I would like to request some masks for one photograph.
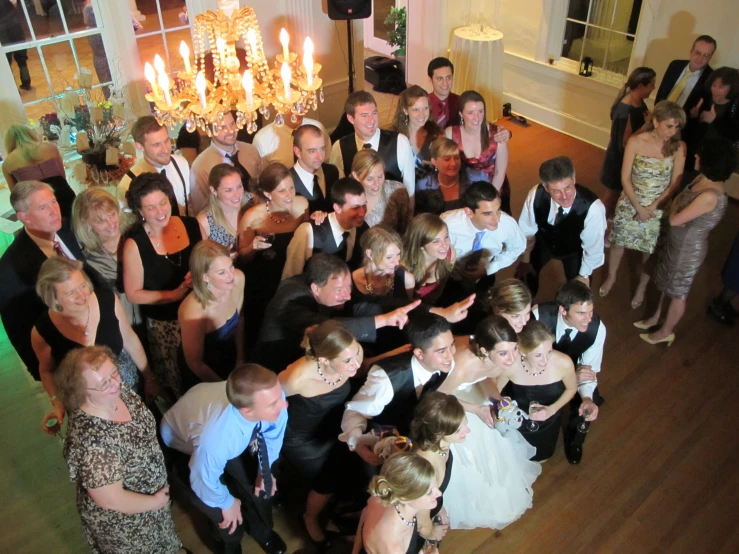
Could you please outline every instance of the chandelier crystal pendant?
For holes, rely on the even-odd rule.
[[[321,66],[313,61],[314,46],[309,36],[305,38],[303,59],[299,60],[298,54],[289,50],[289,35],[283,28],[279,37],[283,48],[271,69],[265,55],[259,26],[254,10],[250,7],[237,8],[237,3],[227,0],[219,0],[218,12],[208,11],[196,16],[194,22],[194,68],[190,61],[190,47],[183,41],[180,46],[180,54],[184,61],[185,70],[176,74],[172,82],[167,74],[163,59],[157,53],[153,65],[146,61],[144,72],[151,89],[144,97],[154,104],[154,114],[161,125],[172,127],[183,122],[189,132],[199,129],[211,136],[219,132],[225,113],[236,109],[236,123],[239,130],[246,126],[249,133],[257,131],[257,111],[267,120],[271,117],[271,108],[276,112],[275,122],[280,127],[284,122],[284,114],[294,121],[324,100],[321,80],[318,76]],[[205,73],[207,51],[212,52],[213,82],[209,81]],[[240,40],[244,47],[246,65],[242,73],[236,47]]]

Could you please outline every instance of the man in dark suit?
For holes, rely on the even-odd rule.
[[[310,213],[317,211],[329,212],[333,210],[329,199],[332,186],[339,179],[339,173],[336,167],[328,163],[324,163],[326,146],[324,134],[317,126],[306,124],[295,130],[293,134],[293,150],[296,160],[291,172],[296,192],[308,200]]]
[[[352,281],[348,266],[342,259],[330,254],[318,253],[309,260],[305,274],[292,277],[283,281],[267,307],[264,320],[252,358],[256,362],[278,373],[305,353],[300,346],[306,329],[328,319],[335,319],[340,322],[361,342],[375,342],[378,329],[388,326],[403,328],[408,319],[408,313],[421,302],[417,301],[384,314],[379,313],[380,309],[378,303],[361,303],[350,306]]]
[[[300,225],[296,230],[288,246],[286,254],[287,259],[283,270],[282,279],[286,279],[302,273],[307,260],[316,253],[321,252],[336,255],[349,264],[350,268],[355,269],[362,263],[363,255],[360,244],[361,237],[369,228],[364,219],[367,212],[367,202],[363,186],[356,180],[349,177],[339,179],[333,186],[330,193],[332,209],[328,216],[318,221],[312,219]]]
[[[38,181],[24,181],[17,184],[10,195],[10,203],[24,227],[0,259],[0,316],[11,343],[33,377],[39,380],[38,361],[31,346],[30,334],[37,319],[47,308],[36,294],[35,287],[41,266],[47,258],[61,255],[84,262],[84,255],[72,232],[62,226],[62,219],[59,207],[52,188],[48,184]],[[97,285],[100,281],[96,272],[86,265],[85,270]]]
[[[690,111],[700,103],[708,103],[711,99],[711,92],[706,86],[706,82],[713,70],[709,63],[717,47],[715,39],[707,35],[701,35],[694,42],[690,51],[690,60],[673,60],[669,65],[662,80],[656,96],[655,103],[665,100],[669,100],[677,103],[683,108],[688,118],[688,124],[682,134],[688,150],[686,158],[685,171],[687,177],[694,167],[694,156],[697,147],[694,126],[690,121]]]

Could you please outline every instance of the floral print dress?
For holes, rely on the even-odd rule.
[[[69,467],[71,480],[77,484],[77,507],[91,551],[96,554],[174,554],[182,547],[171,516],[171,502],[159,510],[130,514],[102,508],[95,503],[87,492],[88,488],[99,488],[122,480],[124,490],[151,495],[167,484],[167,475],[163,456],[156,437],[156,424],[153,416],[139,398],[125,383],[121,383],[120,397],[130,412],[131,421],[127,423],[114,422],[90,415],[79,409],[70,415],[68,433],[64,448],[64,455]]]

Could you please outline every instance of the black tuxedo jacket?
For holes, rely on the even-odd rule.
[[[41,266],[47,258],[23,228],[17,235],[15,239],[0,259],[0,317],[11,343],[33,377],[39,380],[38,361],[31,346],[30,335],[37,319],[47,308],[36,293],[35,288]],[[78,261],[85,262],[84,255],[71,230],[64,228],[57,233],[64,244]],[[96,287],[105,286],[103,281],[95,270],[85,264],[84,269]]]
[[[682,72],[688,64],[690,60],[673,60],[666,70],[657,93],[655,104],[667,98],[677,82]],[[698,102],[703,97],[705,105],[711,100],[711,95],[705,84],[713,69],[707,64],[702,73],[687,99],[683,108],[689,118],[689,112]]]
[[[309,214],[317,211],[332,212],[333,208],[330,198],[331,189],[334,183],[338,180],[339,176],[338,169],[334,165],[327,163],[323,163],[322,168],[324,176],[326,188],[325,198],[321,199],[315,195],[315,190],[313,195],[309,194],[302,181],[293,167],[291,173],[297,194],[306,198],[309,203]]]

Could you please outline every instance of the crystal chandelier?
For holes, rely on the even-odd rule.
[[[295,121],[311,109],[316,109],[319,100],[323,102],[322,80],[317,76],[322,66],[313,62],[313,44],[309,36],[305,40],[302,64],[296,53],[289,51],[289,36],[284,28],[279,35],[283,50],[276,58],[274,68],[270,69],[263,47],[259,25],[254,10],[250,7],[238,8],[238,3],[231,0],[219,0],[218,12],[208,11],[196,16],[194,22],[194,42],[195,68],[190,63],[190,50],[184,40],[179,47],[184,61],[185,71],[177,73],[171,83],[162,59],[157,53],[153,66],[147,61],[144,72],[152,90],[144,97],[154,104],[154,113],[160,124],[171,127],[183,122],[190,133],[199,128],[210,136],[217,133],[227,112],[236,109],[236,123],[239,129],[246,127],[251,134],[257,130],[257,111],[268,121],[271,107],[276,113],[275,121],[278,126],[284,123],[283,114],[289,115]],[[214,73],[213,82],[206,80],[205,72],[206,46],[212,53]],[[236,45],[240,40],[244,46],[246,63],[243,73],[236,52]]]

